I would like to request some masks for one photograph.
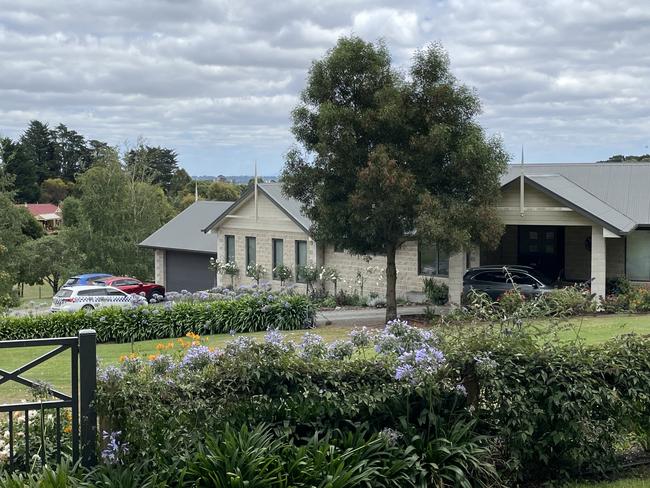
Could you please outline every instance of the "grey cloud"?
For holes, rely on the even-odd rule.
[[[119,145],[143,135],[152,143],[177,147],[184,165],[195,174],[248,170],[251,158],[265,159],[266,171],[279,169],[284,151],[291,144],[290,117],[312,60],[321,57],[339,36],[354,33],[370,40],[385,39],[397,64],[405,67],[414,51],[429,42],[439,41],[449,50],[453,70],[461,81],[476,88],[485,108],[481,120],[488,132],[501,134],[513,154],[522,143],[532,159],[572,160],[599,158],[648,144],[650,104],[646,94],[650,81],[650,13],[644,0],[603,0],[531,2],[520,0],[382,1],[250,0],[145,0],[81,1],[0,0],[0,133],[17,136],[32,117],[55,124],[61,122],[87,135]]]

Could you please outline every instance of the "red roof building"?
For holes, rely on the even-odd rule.
[[[60,207],[54,204],[48,203],[38,203],[34,204],[24,204],[25,208],[40,222],[41,222],[46,232],[51,233],[57,231],[61,224],[62,218],[62,213]]]

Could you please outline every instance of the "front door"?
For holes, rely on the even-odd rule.
[[[564,267],[564,227],[558,226],[519,226],[518,231],[518,264],[523,265],[530,266],[542,272],[550,279],[555,280],[559,278],[563,271]]]

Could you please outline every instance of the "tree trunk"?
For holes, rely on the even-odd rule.
[[[387,251],[386,282],[386,321],[397,319],[396,288],[396,279],[397,277],[395,260],[396,256],[396,245],[389,245]]]

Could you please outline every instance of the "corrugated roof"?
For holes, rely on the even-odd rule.
[[[50,203],[38,203],[34,204],[24,204],[24,207],[34,216],[59,213],[61,209],[57,205]]]
[[[573,208],[577,212],[597,222],[615,232],[620,233],[626,233],[636,228],[636,222],[585,190],[562,175],[526,175],[525,179],[542,191],[549,193]]]
[[[217,245],[217,234],[205,234],[202,229],[221,215],[231,206],[233,202],[213,201],[199,201],[194,203],[143,241],[139,245],[143,247],[211,253],[216,253]]]
[[[546,164],[524,164],[524,175],[561,175],[576,185],[641,226],[650,225],[650,163],[550,163]],[[513,164],[502,178],[502,186],[520,176],[521,165]]]

